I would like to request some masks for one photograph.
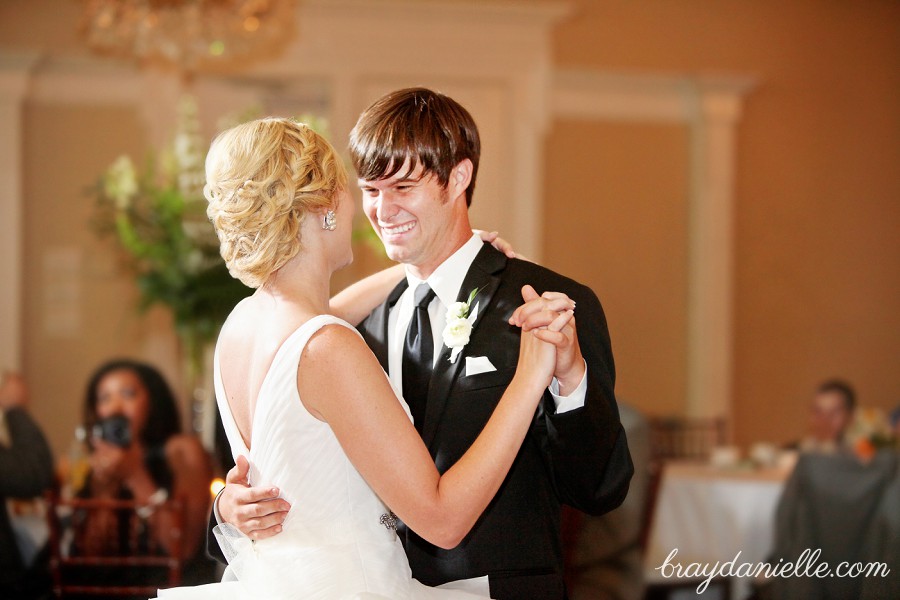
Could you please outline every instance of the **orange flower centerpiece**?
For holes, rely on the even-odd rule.
[[[847,431],[846,438],[849,446],[862,462],[870,462],[881,448],[897,448],[897,440],[884,412],[875,408],[859,408],[855,413],[853,422]]]

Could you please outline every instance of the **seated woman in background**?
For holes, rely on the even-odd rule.
[[[143,543],[167,550],[172,542],[170,524],[171,515],[162,510],[152,514],[152,508],[172,497],[184,503],[183,535],[180,540],[182,556],[187,559],[183,573],[186,581],[209,581],[214,566],[205,558],[202,545],[210,501],[209,485],[212,478],[210,458],[196,437],[181,433],[180,417],[174,395],[161,374],[150,365],[130,360],[115,360],[101,366],[89,379],[84,404],[84,426],[88,436],[90,473],[83,489],[76,495],[85,498],[130,499],[150,507]],[[91,553],[114,554],[121,553],[118,542],[102,532],[116,529],[116,514],[89,512],[81,526],[76,547]]]

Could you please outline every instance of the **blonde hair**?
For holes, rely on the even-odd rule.
[[[214,226],[220,242],[220,252],[232,276],[253,288],[260,286],[301,250],[300,226],[307,213],[313,210],[334,207],[337,193],[347,185],[347,174],[333,147],[321,136],[304,124],[283,118],[264,118],[239,125],[220,134],[213,142],[206,160],[206,184],[203,192],[208,202],[207,215]]]

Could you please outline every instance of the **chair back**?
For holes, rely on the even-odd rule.
[[[701,418],[655,417],[649,419],[651,458],[652,463],[673,459],[686,459],[707,460],[715,447],[725,444],[727,435],[725,418]]]
[[[62,499],[54,492],[47,495],[50,561],[54,595],[59,598],[87,595],[121,598],[155,596],[158,589],[181,584],[182,557],[181,546],[184,518],[184,504],[178,500],[168,500],[160,504],[149,506],[130,500],[96,499]],[[155,527],[165,527],[167,544],[163,545],[153,533]]]

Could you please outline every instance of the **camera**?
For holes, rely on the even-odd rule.
[[[130,446],[132,438],[130,423],[129,419],[123,415],[116,414],[105,418],[97,422],[92,429],[92,437],[99,439],[122,448],[126,448]]]

